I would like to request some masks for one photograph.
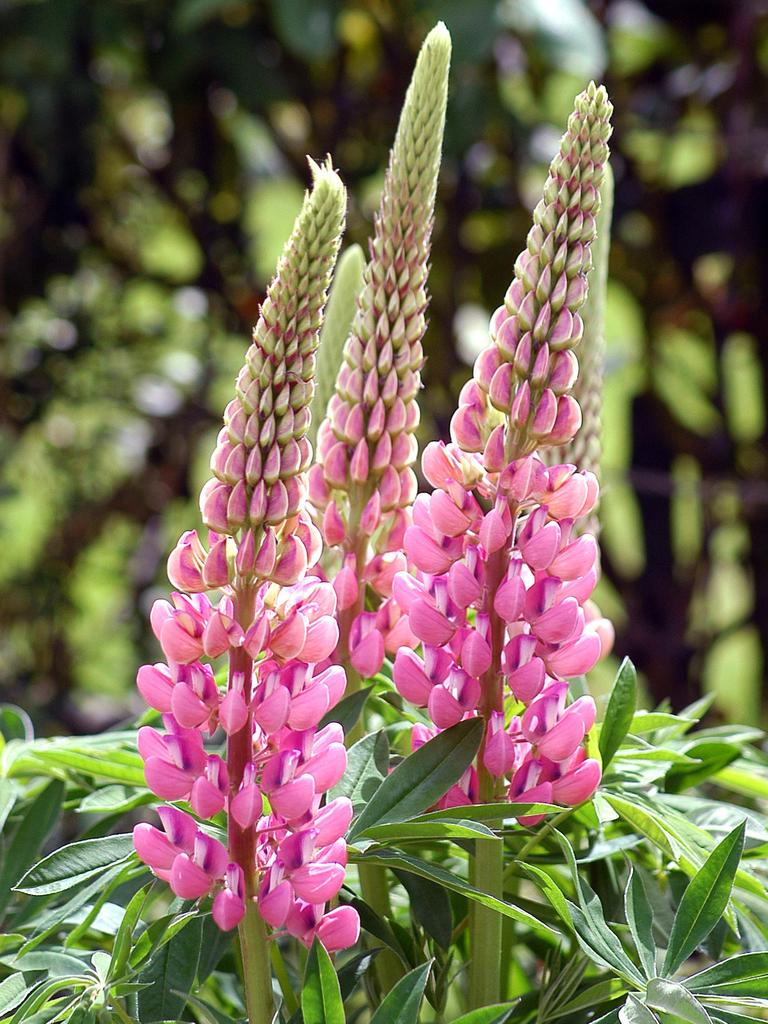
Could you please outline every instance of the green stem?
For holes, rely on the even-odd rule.
[[[392,914],[387,881],[386,869],[377,865],[359,864],[358,868],[363,898],[375,913],[384,918],[391,918]],[[376,958],[375,969],[382,995],[389,992],[404,974],[400,960],[392,950],[383,949]]]
[[[121,1021],[125,1022],[125,1024],[134,1024],[134,1020],[126,1011],[121,1004],[119,1000],[115,999],[110,1001],[109,1006],[110,1010],[118,1016]]]
[[[271,958],[273,969],[278,980],[288,1014],[292,1016],[299,1011],[299,1004],[292,987],[283,956],[277,942],[273,941],[271,944]]]
[[[228,841],[230,857],[242,868],[245,884],[246,913],[238,928],[246,1003],[249,1024],[272,1024],[274,1008],[269,948],[265,924],[256,907],[256,857],[254,828],[241,829],[232,815],[228,823]],[[229,737],[227,747],[227,762],[231,794],[237,793],[243,779],[245,768],[252,756],[253,730],[252,713],[249,709],[247,721],[240,730]],[[229,688],[237,683],[242,686],[246,705],[250,708],[252,685],[253,662],[243,647],[231,649],[229,661]],[[255,596],[252,588],[245,586],[235,590],[235,616],[244,629],[253,621]]]
[[[246,913],[238,928],[238,932],[243,966],[243,978],[246,1000],[246,1006],[249,1024],[272,1024],[274,1013],[270,959],[265,925],[252,899],[246,901]]]
[[[498,912],[473,902],[470,923],[469,1009],[477,1009],[500,1002],[501,980],[502,916]],[[499,899],[503,899],[503,839],[476,840],[472,869],[472,880],[475,887]],[[480,796],[485,803],[488,798]]]

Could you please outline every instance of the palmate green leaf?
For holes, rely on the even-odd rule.
[[[139,937],[131,949],[129,957],[129,963],[132,968],[136,968],[146,960],[198,917],[197,910],[187,912],[169,914],[152,922]]]
[[[0,1016],[4,1016],[16,1008],[25,999],[28,989],[28,985],[22,973],[18,972],[10,975],[0,983]]]
[[[127,862],[133,853],[132,835],[126,834],[76,842],[56,850],[26,872],[16,886],[16,890],[31,895],[39,896],[63,892],[120,863]]]
[[[389,747],[385,733],[366,735],[348,750],[347,768],[342,779],[330,792],[329,799],[334,799],[343,795],[351,800],[355,813],[359,813],[369,802],[387,775],[389,760]]]
[[[621,664],[614,682],[604,720],[600,728],[599,739],[599,748],[604,770],[610,762],[629,731],[636,708],[637,698],[637,680],[635,667],[629,658],[625,658]]]
[[[446,869],[406,853],[385,848],[376,848],[350,857],[350,860],[360,863],[370,863],[414,873],[456,892],[502,915],[518,921],[538,933],[552,938],[558,935],[555,931],[532,915],[513,905],[480,890]]]
[[[700,870],[689,882],[677,911],[663,968],[664,975],[672,975],[703,941],[720,919],[728,904],[744,845],[746,822],[743,822],[716,846]]]
[[[491,1005],[473,1010],[455,1019],[451,1024],[506,1024],[518,1003],[517,1001]]]
[[[333,963],[323,945],[315,938],[308,957],[301,995],[301,1007],[304,1024],[344,1024],[345,1017],[340,986]]]
[[[736,955],[713,965],[683,980],[682,984],[690,991],[700,995],[768,997],[768,952],[750,952]]]
[[[655,954],[655,943],[653,937],[653,912],[641,876],[631,867],[625,895],[625,911],[627,920],[643,970],[649,979],[656,975]]]
[[[400,979],[383,1000],[371,1018],[370,1024],[416,1024],[427,981],[433,962],[429,961]]]
[[[26,810],[10,842],[4,849],[2,864],[0,868],[0,920],[11,898],[11,889],[37,855],[59,816],[65,790],[64,784],[57,780],[50,783],[39,793]]]
[[[659,1019],[636,995],[630,994],[624,1007],[618,1009],[618,1021],[622,1024],[659,1024]]]
[[[203,932],[202,919],[198,917],[189,923],[168,942],[156,951],[146,968],[138,975],[138,982],[148,985],[137,994],[138,1017],[141,1024],[148,1024],[152,1022],[179,1019],[187,1002],[187,995],[194,984],[201,952]]]
[[[460,722],[439,734],[406,758],[384,779],[350,830],[349,837],[351,842],[372,826],[407,820],[421,813],[441,798],[461,776],[473,760],[479,748],[484,728],[482,719],[476,718]]]
[[[665,979],[656,978],[649,981],[645,998],[646,1003],[652,1008],[674,1016],[676,1020],[688,1024],[712,1024],[710,1016],[704,1006],[684,987],[676,982]]]

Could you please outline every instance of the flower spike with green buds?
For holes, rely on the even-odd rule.
[[[526,248],[516,260],[514,277],[502,305],[494,314],[491,324],[492,341],[475,363],[474,380],[465,385],[451,427],[453,440],[466,452],[485,451],[497,467],[517,457],[548,446],[567,444],[580,428],[581,412],[571,392],[579,369],[574,350],[582,337],[583,325],[578,311],[585,301],[602,179],[608,154],[609,120],[612,108],[604,88],[592,84],[578,97],[559,150],[550,167],[542,199],[535,208]]]
[[[169,559],[169,577],[180,592],[154,604],[150,620],[168,663],[142,667],[136,683],[148,703],[162,714],[164,732],[144,726],[137,737],[148,785],[161,799],[186,802],[196,818],[172,805],[160,808],[162,831],[144,822],[135,827],[134,842],[138,855],[183,900],[213,897],[213,918],[224,931],[239,925],[249,1021],[269,1024],[274,1016],[266,926],[310,944],[316,938],[332,950],[354,944],[360,927],[356,911],[343,905],[327,911],[343,883],[347,855],[344,834],[353,814],[349,800],[327,800],[326,794],[342,778],[347,764],[342,729],[335,723],[320,729],[320,720],[341,698],[346,682],[342,667],[317,668],[335,649],[338,636],[333,586],[306,573],[321,555],[322,538],[303,510],[304,474],[312,452],[306,439],[318,333],[344,220],[346,193],[331,165],[312,165],[313,182],[269,288],[212,460],[213,478],[201,492],[202,517],[211,532],[209,553],[194,531],[184,535]],[[226,846],[197,823],[225,811],[228,817]],[[229,660],[228,689],[220,693],[209,660],[224,656]],[[203,734],[213,735],[219,727],[227,737],[225,758],[204,747]],[[203,592],[216,586],[224,592],[216,605]]]
[[[579,310],[586,296],[600,186],[608,153],[610,105],[604,89],[592,85],[579,96],[534,215],[534,223],[503,305],[491,319],[491,343],[479,356],[451,424],[453,444],[430,443],[421,463],[433,492],[417,496],[404,550],[419,576],[398,573],[392,590],[422,648],[418,654],[412,644],[399,648],[392,676],[401,696],[428,710],[435,728],[413,727],[413,746],[468,717],[482,717],[485,727],[477,762],[441,801],[443,806],[500,800],[577,805],[591,796],[600,780],[600,764],[588,756],[586,738],[595,719],[595,703],[588,695],[568,704],[568,679],[591,670],[611,637],[605,620],[594,621],[589,599],[599,576],[596,539],[577,528],[597,502],[596,476],[570,465],[545,466],[539,450],[569,442],[579,427],[581,411],[570,393],[579,372],[574,349],[583,333]],[[500,918],[476,907],[471,926],[470,1000],[473,1008],[498,1001]],[[501,845],[479,844],[475,855],[474,884],[501,896]],[[539,819],[522,816],[523,825]]]
[[[318,434],[318,463],[310,473],[310,500],[321,513],[325,542],[340,549],[343,564],[335,583],[339,601],[341,634],[338,656],[360,675],[371,676],[381,667],[386,642],[392,651],[409,637],[390,598],[393,573],[406,566],[401,550],[409,509],[416,494],[416,478],[412,468],[418,453],[414,433],[420,419],[416,399],[423,360],[422,339],[426,326],[428,262],[445,115],[451,38],[442,22],[431,31],[421,49],[400,118],[355,315],[327,415]],[[366,584],[371,585],[379,611],[364,611]]]

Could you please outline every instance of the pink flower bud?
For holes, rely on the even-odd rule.
[[[496,613],[508,624],[517,621],[522,613],[525,594],[525,586],[519,574],[506,579],[496,592],[493,599],[493,606]]]
[[[187,900],[195,900],[207,894],[213,886],[214,880],[186,854],[179,854],[175,859],[171,870],[170,885],[172,890],[179,898]]]
[[[453,636],[455,632],[455,626],[425,598],[417,598],[412,604],[408,613],[410,627],[416,636],[425,643],[439,645],[447,643]]]
[[[280,553],[274,569],[270,575],[270,579],[282,586],[290,586],[302,578],[307,568],[307,552],[303,544],[292,534],[282,537]]]
[[[356,944],[360,933],[360,923],[359,916],[356,910],[349,906],[340,906],[325,914],[317,926],[316,933],[319,940],[329,953],[348,948]]]
[[[381,519],[381,499],[378,491],[375,491],[367,503],[362,514],[360,524],[360,528],[366,536],[372,536],[378,527]]]
[[[480,678],[490,667],[492,659],[492,654],[490,646],[485,638],[476,630],[471,630],[464,642],[461,649],[461,663],[464,669],[473,677]]]
[[[147,823],[142,822],[135,826],[133,832],[133,844],[139,859],[166,880],[168,879],[170,870],[179,851],[169,840],[166,835]]]
[[[329,657],[337,645],[339,636],[339,628],[335,618],[329,615],[319,618],[308,626],[306,640],[299,655],[301,660],[313,664],[320,662]]]
[[[531,407],[531,403],[530,386],[526,378],[521,383],[516,392],[510,410],[510,420],[513,425],[518,428],[522,428],[526,426],[530,415]]]
[[[173,586],[188,593],[201,592],[207,589],[202,576],[202,569],[207,554],[195,530],[185,532],[180,539],[168,558],[167,569],[168,576]]]
[[[581,427],[582,419],[581,409],[577,401],[570,395],[564,393],[558,400],[557,416],[550,433],[547,438],[547,442],[552,445],[563,445],[569,442],[576,434]]]
[[[242,870],[238,865],[230,863],[227,868],[225,887],[214,897],[212,909],[212,916],[218,927],[223,931],[229,931],[237,927],[245,914],[244,885]]]
[[[230,736],[240,731],[246,724],[248,717],[248,710],[242,692],[236,689],[230,689],[220,702],[219,709],[219,721],[225,733]]]
[[[261,816],[263,808],[263,801],[262,794],[254,783],[243,785],[235,796],[230,800],[229,810],[240,828],[244,830],[251,827]]]
[[[268,578],[273,574],[277,556],[277,543],[274,530],[267,526],[264,532],[263,540],[255,557],[254,566],[254,574],[262,578]]]
[[[306,621],[300,613],[293,611],[286,619],[271,629],[269,640],[269,646],[276,655],[286,661],[296,657],[306,642],[307,628]]]
[[[504,447],[505,441],[505,426],[500,424],[492,430],[486,443],[483,455],[483,463],[487,472],[501,472],[506,462]]]
[[[559,403],[553,392],[547,388],[543,392],[536,407],[530,429],[531,436],[539,439],[548,438],[555,424]]]
[[[380,669],[384,659],[384,640],[380,631],[376,628],[375,621],[376,617],[375,613],[363,612],[357,616],[352,625],[349,638],[350,652],[350,661],[354,669],[364,678],[372,678]]]
[[[448,574],[448,590],[451,600],[460,608],[464,609],[480,599],[482,592],[482,587],[476,576],[463,561],[456,561],[450,568]]]
[[[584,632],[581,636],[552,653],[542,655],[548,670],[552,675],[564,678],[586,674],[596,663],[600,655],[600,640],[595,633]]]
[[[601,776],[601,769],[599,763],[593,759],[586,759],[576,767],[567,772],[559,779],[552,783],[552,797],[556,802],[574,806],[587,800],[592,796],[599,784]]]
[[[169,712],[171,708],[171,700],[175,684],[169,669],[165,664],[160,663],[153,665],[145,665],[140,668],[137,675],[137,686],[142,696],[149,706],[161,712]]]
[[[477,418],[476,412],[472,407],[464,405],[459,407],[452,417],[450,427],[451,437],[455,444],[467,452],[481,452],[484,447],[484,441]]]
[[[408,701],[418,707],[426,707],[434,684],[424,671],[424,666],[420,658],[410,648],[402,647],[398,650],[393,667],[393,679],[398,692]]]
[[[490,555],[504,546],[508,539],[511,531],[501,514],[495,509],[491,509],[485,516],[479,531],[479,537],[486,554]]]

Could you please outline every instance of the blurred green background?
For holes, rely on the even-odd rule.
[[[421,441],[445,434],[455,398],[510,278],[543,177],[576,94],[592,76],[606,82],[616,108],[613,162],[617,191],[608,301],[603,528],[605,578],[599,600],[618,625],[617,651],[636,660],[651,699],[679,706],[715,690],[719,716],[751,722],[763,719],[768,613],[768,485],[764,394],[768,376],[768,6],[757,0],[412,0],[271,0],[0,0],[0,646],[0,692],[31,711],[42,728],[87,731],[112,723],[132,707],[135,666],[155,655],[145,615],[163,586],[165,556],[180,531],[196,524],[195,495],[271,269],[308,183],[305,156],[331,153],[350,189],[348,242],[367,238],[401,102],[421,39],[439,17],[454,34],[452,81],[435,235]]]

